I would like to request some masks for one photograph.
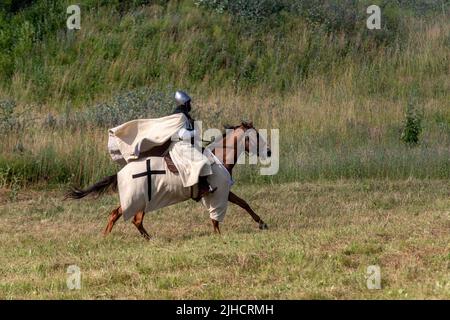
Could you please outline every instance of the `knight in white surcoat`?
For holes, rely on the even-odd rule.
[[[198,183],[198,196],[196,200],[209,193],[213,193],[217,188],[210,185],[208,181],[207,177],[212,174],[211,164],[211,160],[202,153],[201,147],[194,142],[200,141],[199,134],[194,126],[194,119],[190,116],[191,106],[191,99],[188,94],[182,91],[175,92],[175,99],[177,106],[172,114],[177,114],[181,113],[185,115],[185,122],[184,127],[179,130],[178,135],[179,142],[172,144],[170,154],[178,166],[182,182],[185,187],[189,187]]]
[[[198,192],[194,200],[199,201],[203,196],[216,190],[217,186],[211,188],[207,177],[213,173],[211,166],[215,161],[213,158],[205,156],[200,147],[192,142],[201,141],[197,135],[201,134],[195,130],[194,121],[190,115],[191,107],[191,99],[185,92],[177,91],[175,95],[177,106],[172,114],[161,118],[132,120],[109,130],[108,150],[113,160],[123,167],[130,162],[150,156],[165,157],[169,155],[178,172],[183,187],[191,188],[197,185]]]

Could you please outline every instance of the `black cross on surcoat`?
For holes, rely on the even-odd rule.
[[[133,180],[134,179],[147,176],[148,192],[148,200],[150,203],[151,197],[151,178],[152,174],[164,174],[167,172],[164,170],[151,170],[151,163],[149,158],[146,162],[147,169],[146,172],[144,172],[132,175]]]

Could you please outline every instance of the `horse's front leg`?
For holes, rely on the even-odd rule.
[[[255,213],[246,201],[239,197],[237,195],[230,191],[229,194],[228,200],[232,203],[233,203],[239,206],[245,210],[250,214],[254,221],[258,223],[261,230],[265,229],[269,229],[266,223]]]
[[[215,233],[220,234],[219,221],[212,219],[211,219],[214,230]]]

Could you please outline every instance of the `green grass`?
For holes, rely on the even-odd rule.
[[[8,190],[3,190],[0,206],[0,298],[48,299],[53,298],[141,298],[186,299],[190,298],[233,299],[255,298],[260,299],[305,299],[382,299],[446,299],[450,298],[449,261],[449,183],[437,180],[408,180],[395,182],[375,180],[343,180],[335,182],[277,184],[270,186],[237,186],[235,191],[244,197],[269,225],[270,230],[260,231],[248,215],[232,205],[222,225],[222,236],[214,236],[207,212],[196,203],[190,202],[147,214],[144,224],[154,239],[148,242],[142,239],[133,225],[120,220],[110,236],[103,238],[101,232],[105,226],[108,213],[118,201],[116,195],[76,202],[61,202],[62,193],[58,190],[49,191],[31,190],[19,192],[15,201],[7,199]],[[66,267],[72,264],[78,265],[82,272],[82,290],[72,292],[66,288]],[[368,290],[366,286],[366,270],[369,265],[379,265],[381,269],[382,290]]]
[[[448,1],[409,1],[385,6],[383,30],[370,32],[364,28],[364,7],[340,6],[331,16],[318,4],[316,17],[312,11],[292,9],[282,0],[264,1],[264,6],[283,4],[283,11],[277,5],[272,14],[254,20],[247,15],[259,1],[252,1],[249,7],[233,6],[221,13],[190,1],[134,1],[125,6],[115,2],[82,1],[82,29],[75,32],[66,32],[64,10],[66,2],[45,0],[12,14],[0,13],[0,67],[0,186],[27,185],[41,182],[85,185],[117,170],[106,153],[107,128],[117,121],[167,114],[175,106],[166,99],[178,87],[192,93],[195,117],[205,122],[204,127],[222,128],[223,124],[237,124],[242,118],[253,120],[257,128],[276,128],[280,130],[280,173],[268,179],[259,176],[256,170],[237,170],[238,178],[250,182],[277,182],[351,178],[403,179],[410,178],[449,179],[450,120],[449,37]],[[423,116],[417,147],[408,147],[401,139],[406,123],[406,108],[411,102]],[[351,23],[351,12],[357,17],[355,28],[347,28]],[[241,10],[240,19],[229,13]],[[301,1],[297,4],[307,5],[309,1]],[[313,16],[324,20],[312,21]]]
[[[23,104],[42,105],[52,110],[62,111],[66,104],[81,108],[119,92],[144,86],[164,88],[168,85],[187,88],[199,95],[213,95],[218,91],[246,94],[249,89],[274,94],[290,94],[309,84],[316,76],[326,76],[332,83],[340,80],[344,73],[349,73],[359,92],[370,95],[407,97],[414,86],[421,86],[430,78],[432,87],[448,72],[447,38],[442,30],[437,36],[432,25],[448,25],[448,4],[437,0],[431,1],[434,9],[425,11],[413,8],[424,1],[405,2],[385,5],[383,13],[383,30],[369,32],[365,27],[365,4],[350,3],[326,9],[317,3],[315,9],[287,9],[274,13],[271,17],[253,24],[244,19],[236,20],[232,14],[222,13],[195,5],[193,1],[138,1],[127,6],[90,0],[81,1],[82,17],[82,29],[75,32],[67,32],[65,25],[65,9],[70,2],[63,0],[54,1],[44,0],[12,15],[0,8],[1,47],[0,62],[0,96],[12,98]],[[436,92],[426,90],[423,94],[434,95],[444,88],[436,87]],[[281,2],[277,0],[269,0],[264,3]]]
[[[248,1],[247,7],[231,6],[222,12],[215,7],[196,6],[193,0],[127,1],[79,1],[82,8],[81,31],[65,31],[66,1],[43,0],[15,12],[11,1],[0,4],[0,252],[0,298],[213,298],[305,298],[328,299],[450,298],[449,268],[450,88],[450,45],[448,1],[391,1],[382,11],[383,30],[372,32],[365,29],[364,1],[355,6],[329,7],[305,0],[296,2],[299,8],[289,7],[286,0]],[[233,178],[245,184],[235,187],[271,227],[263,233],[242,210],[231,206],[220,237],[213,235],[207,213],[195,203],[182,204],[147,215],[145,223],[154,239],[146,243],[131,224],[120,221],[109,238],[101,237],[108,212],[118,203],[117,194],[79,202],[61,201],[66,184],[86,185],[118,170],[107,155],[107,128],[130,119],[163,116],[174,107],[167,97],[180,87],[193,95],[194,118],[204,120],[204,129],[252,119],[257,128],[280,129],[280,172],[274,176],[261,178],[256,167],[238,166]],[[82,291],[66,290],[66,268],[73,263],[82,269]],[[382,290],[367,290],[365,275],[368,266],[376,264],[382,268]],[[419,134],[417,145],[402,142],[406,127]],[[266,6],[263,16],[253,16],[259,2]],[[420,113],[420,124],[410,117],[407,107]]]

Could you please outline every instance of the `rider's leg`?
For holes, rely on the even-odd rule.
[[[199,201],[202,197],[206,195],[206,194],[213,193],[217,190],[217,187],[212,187],[209,183],[207,179],[207,176],[201,176],[199,177],[198,188],[198,196],[193,200]]]

